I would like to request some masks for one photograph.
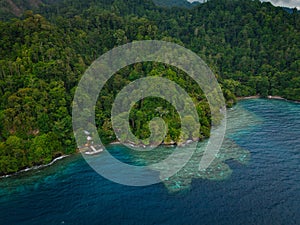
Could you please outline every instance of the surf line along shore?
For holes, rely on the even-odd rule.
[[[259,95],[257,95],[253,96],[239,97],[238,97],[235,99],[240,100],[255,99],[263,98],[266,99],[282,100],[283,100],[295,102],[300,102],[300,101],[292,100],[287,99],[280,96],[272,96],[270,95],[266,97],[263,97]]]
[[[17,172],[1,176],[0,175],[0,179],[2,178],[6,178],[26,172],[33,170],[36,170],[51,166],[56,162],[59,160],[61,160],[70,156],[71,155],[63,155],[56,158],[55,158],[48,164],[36,166],[18,171]],[[296,103],[300,103],[300,101],[286,99],[280,96],[268,96],[264,99],[283,100],[288,101]],[[253,96],[239,97],[235,98],[239,101],[241,100],[254,99],[265,98],[259,95],[255,95]],[[169,144],[163,143],[159,145],[162,146],[166,146],[166,147],[170,146],[174,146],[178,145],[175,143]],[[115,145],[122,144],[118,141],[115,141],[110,143],[111,145]],[[74,154],[70,154],[72,155],[76,154],[81,153],[80,149],[78,147],[77,150]],[[137,145],[133,147],[141,147]],[[188,144],[189,143],[185,143],[183,144]],[[187,141],[190,142],[191,140]],[[183,147],[185,145],[181,146]]]
[[[58,157],[53,159],[50,163],[46,164],[39,165],[37,166],[29,167],[25,169],[18,171],[14,173],[9,174],[1,176],[0,175],[0,179],[5,178],[11,177],[19,174],[34,170],[42,169],[53,165],[54,164],[58,161],[68,157],[71,155],[62,155]]]
[[[236,97],[237,100],[241,100],[254,99],[258,99],[262,97],[258,95],[254,95],[256,96],[252,96],[240,97]]]

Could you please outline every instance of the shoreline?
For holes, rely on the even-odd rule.
[[[56,162],[65,158],[69,157],[71,155],[62,155],[64,156],[60,156],[52,160],[50,163],[43,165],[36,166],[24,169],[11,174],[0,176],[0,179],[8,178],[14,176],[19,175],[17,174],[23,173],[34,170],[43,169],[43,168],[51,166]],[[274,96],[262,97],[258,95],[256,95],[254,96],[236,97],[237,101],[255,99],[260,99],[279,100],[283,101],[282,100],[286,101],[300,104],[300,101],[286,99],[280,96]],[[109,145],[115,145],[122,144],[118,141],[114,141],[108,144]],[[169,147],[174,146],[174,144],[161,144],[161,146]],[[81,153],[80,151],[76,151],[73,155],[78,154],[76,153]],[[184,143],[183,143],[182,147],[183,146],[186,144],[188,144],[188,142]],[[135,147],[140,147],[138,146],[132,146]]]
[[[296,103],[300,103],[300,99],[299,101],[297,100],[291,100],[284,98],[280,96],[272,96],[270,95],[266,97],[258,96],[260,95],[256,95],[254,96],[238,97],[236,98],[238,102],[239,101],[243,100],[258,99],[263,99],[276,100],[280,100]]]
[[[18,175],[19,174],[34,170],[42,169],[48,167],[52,165],[58,161],[68,157],[71,155],[63,155],[61,156],[60,156],[52,160],[50,163],[42,165],[36,166],[35,166],[21,170],[11,174],[0,176],[0,179],[7,178]]]
[[[253,99],[257,99],[262,98],[258,95],[254,95],[256,96],[252,96],[240,97],[236,97],[237,101],[244,100]]]

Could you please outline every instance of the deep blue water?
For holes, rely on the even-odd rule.
[[[232,110],[228,112],[231,122],[236,122],[234,131],[227,136],[242,147],[250,152],[250,162],[245,165],[232,160],[225,161],[233,169],[230,177],[221,181],[214,181],[202,179],[194,179],[189,189],[171,194],[163,184],[158,184],[146,187],[128,187],[113,183],[103,178],[91,169],[80,155],[67,158],[46,169],[24,173],[20,175],[0,180],[0,224],[140,224],[300,224],[300,104],[274,100],[259,100],[243,100]],[[257,120],[254,122],[243,115],[248,112]]]

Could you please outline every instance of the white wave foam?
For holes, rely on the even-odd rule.
[[[7,178],[12,176],[17,175],[21,173],[27,172],[32,170],[36,170],[47,167],[52,165],[56,162],[64,158],[69,157],[69,155],[65,155],[58,157],[51,161],[50,163],[43,165],[36,166],[24,169],[17,172],[13,174],[8,175],[0,176],[0,180],[2,178]]]

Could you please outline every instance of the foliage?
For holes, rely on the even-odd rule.
[[[151,0],[46,0],[35,12],[27,11],[19,18],[0,21],[0,174],[8,174],[30,166],[47,163],[57,156],[63,154],[69,154],[75,151],[75,144],[72,130],[71,115],[72,100],[77,84],[85,70],[93,60],[114,47],[136,40],[156,39],[175,42],[196,52],[214,71],[223,89],[228,105],[232,106],[236,101],[236,96],[260,95],[264,97],[271,95],[278,95],[293,100],[300,100],[300,14],[295,10],[289,13],[279,7],[274,7],[269,3],[262,3],[258,0],[210,0],[191,9],[157,7]],[[201,126],[199,138],[209,137],[211,123],[209,106],[198,86],[181,71],[168,65],[150,62],[144,62],[129,66],[119,71],[105,86],[100,95],[95,112],[99,134],[107,144],[116,138],[111,128],[110,113],[111,105],[118,91],[131,81],[148,75],[166,77],[174,81],[186,89],[196,105]],[[168,103],[160,99],[147,98],[135,104],[131,112],[129,122],[134,134],[141,138],[149,137],[149,121],[158,116],[164,119],[169,128],[165,142],[179,141],[183,138],[194,138],[195,134],[179,133],[180,121],[175,109]],[[25,1],[24,9],[30,8],[30,1]],[[188,118],[184,118],[192,127],[194,123]]]
[[[154,3],[159,6],[166,7],[171,7],[171,8],[173,7],[188,8],[188,9],[193,7],[199,4],[199,2],[195,2],[191,3],[189,1],[185,0],[153,0]]]

